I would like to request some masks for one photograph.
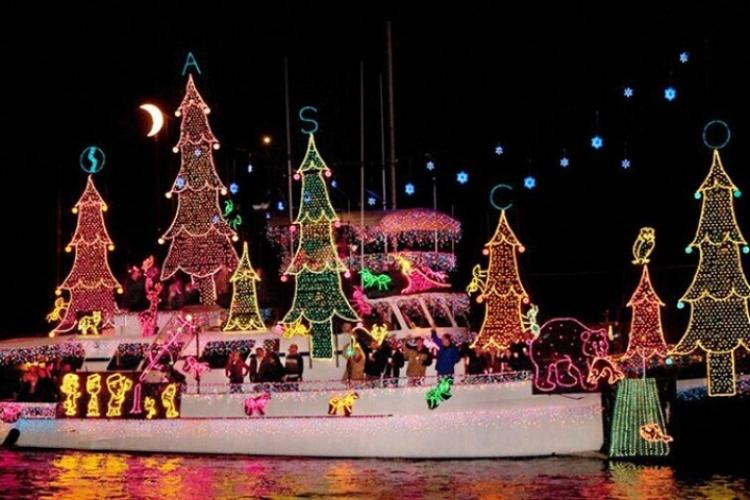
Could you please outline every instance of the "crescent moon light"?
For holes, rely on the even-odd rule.
[[[145,111],[150,115],[152,122],[151,126],[151,130],[148,132],[147,137],[152,137],[156,135],[162,128],[164,124],[164,116],[160,109],[155,105],[147,103],[140,106],[139,108]]]

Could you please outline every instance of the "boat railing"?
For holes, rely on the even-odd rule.
[[[441,377],[432,376],[413,378],[404,377],[357,381],[328,380],[314,381],[273,382],[232,384],[227,383],[215,384],[201,384],[199,393],[196,385],[189,385],[184,394],[216,395],[240,393],[283,392],[316,392],[349,391],[372,389],[394,389],[416,387],[435,387]],[[488,384],[498,384],[528,381],[532,379],[532,373],[528,371],[511,371],[506,372],[478,375],[455,375],[453,386]]]

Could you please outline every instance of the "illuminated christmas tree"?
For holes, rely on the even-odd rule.
[[[223,330],[230,331],[264,330],[265,326],[260,314],[257,299],[256,282],[261,280],[253,268],[250,261],[247,242],[243,243],[243,252],[238,265],[230,281],[233,285],[233,291],[228,320]]]
[[[485,314],[479,333],[472,346],[503,352],[515,343],[527,341],[531,336],[523,324],[522,305],[530,302],[519,276],[516,252],[521,253],[525,250],[508,224],[505,212],[503,209],[494,236],[485,246],[484,254],[489,256],[488,269],[482,270],[478,264],[473,268],[473,278],[467,289],[469,293],[479,292],[476,299],[477,303],[485,303]]]
[[[167,239],[172,243],[162,269],[162,280],[166,280],[180,270],[188,274],[199,289],[202,304],[215,303],[216,295],[214,276],[223,267],[234,270],[238,260],[232,241],[239,239],[223,218],[219,202],[219,194],[225,195],[227,191],[216,171],[213,159],[213,150],[219,148],[219,144],[212,132],[206,115],[211,111],[198,92],[191,74],[188,79],[185,95],[175,115],[182,118],[179,143],[172,150],[181,154],[181,166],[175,181],[166,196],[170,199],[175,193],[178,198],[177,212],[171,226],[158,241],[163,244]]]
[[[738,347],[750,348],[750,317],[748,313],[748,300],[750,289],[741,264],[740,252],[749,253],[750,249],[740,231],[734,212],[733,197],[739,197],[742,193],[732,182],[723,167],[718,150],[714,150],[712,163],[708,175],[695,194],[696,199],[702,199],[702,208],[696,236],[686,250],[689,254],[697,247],[700,253],[698,267],[690,287],[678,303],[678,308],[682,309],[687,302],[691,307],[690,320],[685,334],[672,351],[676,354],[688,354],[699,348],[707,353],[707,368],[708,392],[710,396],[730,396],[736,393],[734,352]]]
[[[664,305],[654,289],[649,274],[647,256],[637,254],[635,262],[642,263],[643,268],[640,280],[627,306],[632,308],[632,319],[630,327],[628,345],[625,357],[640,356],[644,362],[654,356],[666,357],[669,353],[664,338],[661,319],[661,309]],[[653,229],[647,232],[650,234],[647,244],[649,249],[648,254],[653,248],[654,244]],[[639,253],[635,248],[643,249],[646,242],[640,245],[636,243],[634,250],[634,254]],[[642,235],[645,230],[641,230]],[[639,240],[643,239],[639,235]]]
[[[103,214],[108,208],[98,192],[90,174],[82,195],[71,212],[78,215],[77,225],[71,241],[65,248],[66,253],[75,250],[74,263],[69,274],[55,292],[56,296],[61,296],[63,291],[67,291],[70,297],[66,310],[59,323],[49,336],[72,330],[76,325],[79,316],[97,311],[101,314],[100,327],[113,326],[113,315],[118,311],[113,292],[122,293],[122,288],[113,275],[108,263],[107,252],[114,250],[114,245],[106,229]]]
[[[313,358],[329,358],[333,356],[332,341],[332,320],[335,316],[348,321],[359,321],[358,317],[345,296],[342,287],[340,274],[348,271],[337,253],[334,240],[333,227],[339,220],[331,204],[324,177],[330,177],[330,170],[318,153],[313,135],[309,134],[307,152],[295,176],[302,179],[300,208],[294,223],[299,225],[299,242],[294,255],[284,275],[296,276],[295,292],[292,307],[281,322],[288,324],[294,323],[302,319],[309,322],[312,339]]]

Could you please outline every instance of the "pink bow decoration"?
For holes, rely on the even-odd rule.
[[[253,397],[251,396],[244,400],[244,409],[247,416],[253,416],[257,412],[258,415],[264,416],[266,407],[271,398],[271,394],[267,392],[264,392],[258,396]]]
[[[188,356],[185,360],[182,370],[185,374],[190,374],[197,378],[204,373],[210,370],[208,364],[204,362],[200,362],[193,356]]]

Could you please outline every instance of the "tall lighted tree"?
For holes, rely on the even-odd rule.
[[[686,332],[672,351],[676,354],[688,354],[697,349],[705,351],[707,356],[708,395],[713,396],[730,396],[736,393],[734,351],[741,346],[750,350],[750,318],[748,311],[749,286],[743,271],[740,254],[750,252],[750,248],[739,229],[734,210],[733,197],[739,197],[741,193],[728,176],[722,164],[719,152],[716,148],[708,175],[694,196],[703,202],[696,236],[685,251],[690,254],[696,247],[699,251],[699,263],[691,285],[678,303],[680,310],[687,302],[692,308]]]
[[[490,241],[485,244],[484,254],[489,256],[489,264],[485,271],[477,264],[473,270],[473,278],[467,289],[469,293],[479,292],[476,298],[477,303],[485,303],[485,314],[480,330],[473,345],[488,350],[503,351],[509,348],[512,344],[529,340],[530,334],[523,324],[522,305],[529,303],[529,298],[520,279],[516,254],[525,250],[518,240],[508,223],[505,211],[502,210],[496,230]]]
[[[293,228],[299,227],[299,243],[285,274],[296,277],[293,305],[281,322],[289,324],[304,320],[309,323],[312,340],[312,355],[316,358],[329,358],[333,356],[332,341],[332,321],[335,316],[348,321],[360,320],[342,291],[341,274],[348,271],[337,252],[334,240],[333,227],[340,220],[331,204],[325,180],[332,174],[317,150],[313,134],[309,134],[306,154],[294,177],[302,180],[300,206]]]
[[[655,237],[653,228],[642,228],[634,246],[634,263],[642,265],[642,273],[638,284],[627,305],[632,308],[632,318],[630,326],[628,345],[626,353],[627,357],[640,357],[644,362],[654,356],[666,357],[669,353],[664,337],[661,318],[661,309],[664,305],[654,289],[651,280],[648,267],[650,253],[652,252],[655,244]]]
[[[94,185],[93,176],[89,175],[82,195],[71,211],[78,216],[76,228],[70,243],[64,248],[67,253],[75,250],[75,257],[71,271],[55,291],[56,296],[62,296],[63,291],[68,291],[70,298],[58,324],[49,336],[72,330],[76,325],[79,316],[97,311],[101,314],[100,327],[112,326],[114,313],[119,312],[114,298],[115,291],[122,294],[122,289],[109,267],[107,253],[114,250],[114,245],[107,231],[103,214],[109,208]]]
[[[193,78],[189,75],[184,98],[175,114],[181,118],[180,139],[173,151],[181,154],[181,166],[170,191],[166,193],[167,199],[177,194],[178,202],[176,215],[171,225],[158,242],[170,241],[170,248],[162,269],[162,280],[166,280],[180,270],[188,274],[199,289],[201,302],[205,304],[213,304],[216,298],[215,275],[223,267],[235,269],[238,259],[231,241],[237,241],[237,236],[224,219],[219,201],[220,194],[224,195],[228,192],[217,174],[213,158],[213,151],[220,146],[212,132],[207,117],[210,110],[196,88]]]
[[[227,322],[223,331],[238,331],[259,330],[266,329],[260,313],[257,299],[256,282],[261,279],[251,265],[247,242],[243,243],[243,252],[238,265],[229,281],[233,284],[233,293]]]

